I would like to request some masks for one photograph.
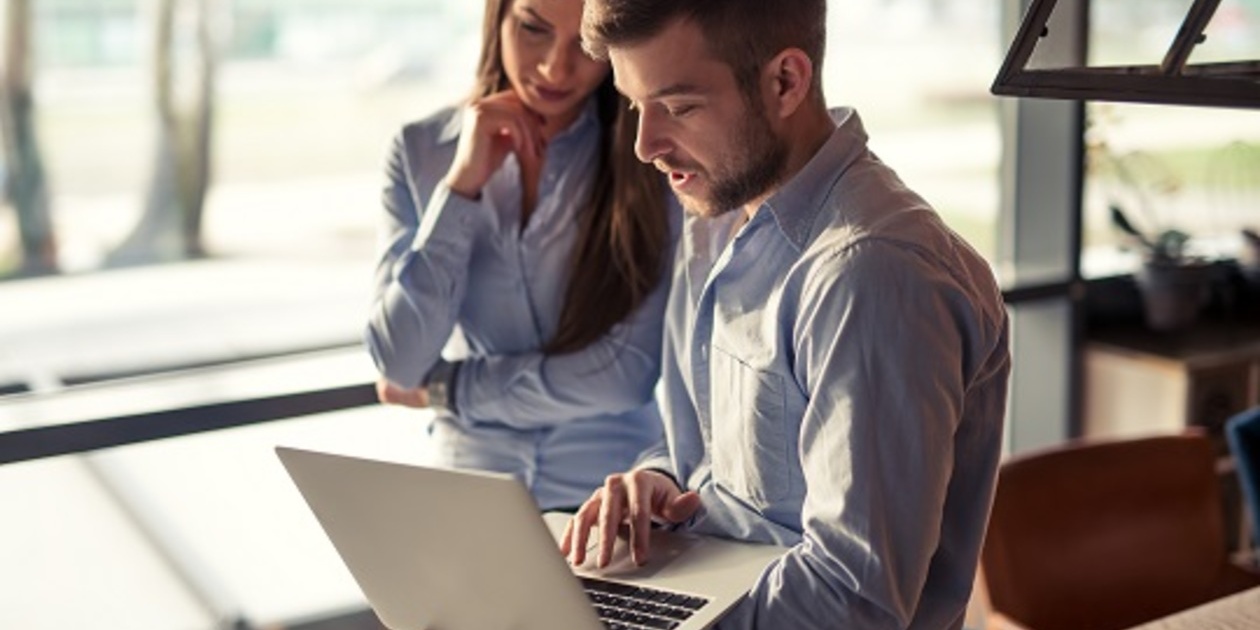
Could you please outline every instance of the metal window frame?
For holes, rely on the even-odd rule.
[[[1083,60],[1060,68],[1046,69],[1028,69],[1028,64],[1037,45],[1050,31],[1049,23],[1059,0],[1033,0],[1015,36],[991,88],[994,95],[1059,99],[1112,101],[1217,107],[1260,108],[1260,60],[1193,64],[1189,60],[1194,47],[1205,40],[1205,30],[1221,0],[1195,0],[1187,13],[1162,62],[1157,65],[1089,66]],[[1090,0],[1080,0],[1084,11],[1088,11]]]

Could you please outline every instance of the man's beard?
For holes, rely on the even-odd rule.
[[[787,144],[776,136],[760,108],[751,108],[745,123],[739,130],[736,140],[731,146],[744,157],[741,161],[719,166],[710,172],[711,186],[708,194],[703,197],[694,197],[683,194],[679,196],[684,208],[701,216],[714,217],[742,207],[780,182],[787,160]]]

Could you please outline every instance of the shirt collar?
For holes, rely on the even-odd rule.
[[[839,178],[866,150],[868,136],[856,111],[851,108],[836,108],[830,112],[836,126],[831,135],[805,166],[765,201],[762,207],[772,215],[784,235],[798,250],[803,249],[807,243],[818,213],[831,194]]]
[[[579,116],[565,129],[553,138],[552,142],[560,141],[572,135],[579,135],[588,127],[593,124],[597,124],[597,107],[595,98],[588,97]],[[443,144],[454,142],[462,131],[462,125],[463,107],[456,109],[451,117],[442,128],[438,138],[438,143]]]

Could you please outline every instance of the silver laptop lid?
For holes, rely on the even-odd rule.
[[[555,630],[599,630],[603,628],[524,487],[509,476],[435,469],[280,447],[276,452],[377,615],[391,630]]]

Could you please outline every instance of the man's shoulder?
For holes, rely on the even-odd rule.
[[[967,284],[992,282],[992,275],[988,264],[978,252],[949,227],[934,210],[925,204],[904,206],[887,212],[875,221],[854,221],[844,218],[844,212],[837,212],[829,223],[820,229],[800,258],[801,270],[823,281],[859,281],[907,273],[928,276],[940,274],[957,282]]]

